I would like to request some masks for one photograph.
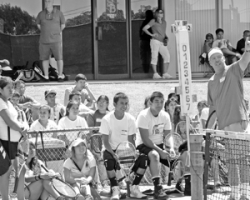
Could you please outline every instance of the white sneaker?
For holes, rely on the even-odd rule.
[[[162,78],[158,73],[154,73],[153,75],[153,79],[162,79]]]
[[[120,190],[118,186],[114,186],[113,188],[112,186],[112,195],[110,199],[113,200],[119,200],[120,198]]]
[[[123,180],[118,182],[119,186],[120,189],[124,189],[124,191],[127,187],[127,183],[126,185],[125,177]]]
[[[164,79],[169,79],[174,78],[172,76],[167,73],[164,73],[162,77]]]
[[[130,197],[141,199],[143,199],[147,198],[147,195],[146,195],[142,193],[141,192],[138,185],[131,185],[130,188]]]
[[[111,188],[108,180],[104,180],[102,184],[103,188],[102,193],[108,194],[109,192],[110,194]]]

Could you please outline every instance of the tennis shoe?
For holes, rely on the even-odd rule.
[[[130,188],[130,197],[140,199],[146,199],[147,197],[148,196],[142,193],[141,192],[138,185],[131,185]]]
[[[102,183],[103,189],[103,191],[107,192],[105,191],[110,192],[110,190],[111,188],[108,180],[104,180]]]
[[[158,73],[154,73],[153,75],[153,79],[162,79],[162,78]]]
[[[157,199],[166,199],[168,197],[164,191],[163,190],[162,186],[160,185],[156,186],[155,185],[154,198]]]
[[[118,182],[119,186],[119,188],[125,190],[126,188],[126,182],[124,178],[123,180],[122,180]]]
[[[120,200],[120,190],[118,186],[114,186],[113,188],[112,186],[112,195],[110,199],[113,200]]]
[[[164,73],[162,77],[164,79],[169,79],[173,78],[170,74],[166,73]]]

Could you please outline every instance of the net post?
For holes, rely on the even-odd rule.
[[[207,200],[207,194],[208,178],[208,171],[209,167],[210,153],[209,149],[210,145],[210,138],[211,140],[210,135],[211,133],[210,132],[206,132],[205,150],[205,159],[204,174],[203,189],[204,187],[204,200]]]
[[[202,147],[203,135],[199,134],[194,134],[196,135],[190,135],[190,161],[191,183],[191,195],[192,195],[191,199],[194,200],[202,200],[203,198],[203,164],[203,159],[202,154],[203,156]]]

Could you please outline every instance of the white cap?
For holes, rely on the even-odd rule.
[[[87,148],[87,145],[86,140],[80,139],[82,138],[78,138],[74,140],[69,147],[70,152],[72,149],[72,147],[76,147],[77,146],[81,143],[84,143]]]
[[[222,50],[217,47],[214,47],[216,48],[213,48],[209,51],[208,56],[208,60],[210,60],[210,58],[213,54],[218,53],[222,55],[223,55],[223,52],[221,51]]]

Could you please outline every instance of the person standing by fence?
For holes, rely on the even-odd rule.
[[[54,0],[45,0],[45,10],[41,11],[38,15],[36,19],[36,21],[37,25],[41,32],[40,34],[39,47],[40,60],[42,60],[43,69],[44,71],[44,75],[46,79],[46,81],[49,81],[48,71],[49,67],[49,59],[51,55],[51,53],[53,54],[57,62],[57,67],[59,76],[58,77],[58,81],[63,81],[64,78],[63,73],[63,66],[62,43],[62,37],[61,37],[63,29],[65,28],[65,19],[62,12],[61,11],[54,8],[53,7]]]
[[[250,61],[250,42],[247,37],[245,45],[245,51],[240,60],[228,66],[225,63],[225,58],[222,51],[218,48],[214,48],[208,53],[209,62],[216,72],[210,79],[208,83],[208,105],[210,105],[210,114],[214,109],[216,112],[218,123],[218,128],[221,130],[239,132],[243,132],[246,130],[248,123],[247,111],[244,99],[244,93],[243,82],[244,72]],[[250,195],[242,191],[247,187],[249,193],[250,192],[249,186],[250,174],[249,167],[244,155],[245,151],[243,153],[243,148],[249,148],[249,144],[244,144],[244,141],[239,145],[236,140],[231,140],[226,146],[226,151],[229,151],[227,160],[229,171],[229,182],[231,186],[231,199],[239,199],[241,189],[241,196],[245,197]],[[237,144],[237,149],[234,148]],[[240,159],[240,166],[238,163]]]

